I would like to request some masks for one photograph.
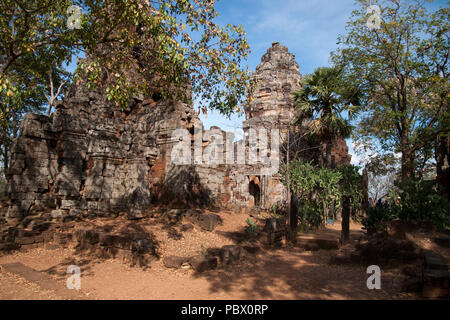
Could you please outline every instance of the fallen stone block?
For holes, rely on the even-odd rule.
[[[54,224],[50,222],[33,221],[31,223],[30,221],[29,227],[34,231],[42,232],[47,230]]]
[[[243,246],[244,250],[251,254],[256,254],[260,249],[260,247],[256,246]]]
[[[114,241],[114,237],[113,235],[101,233],[100,235],[99,233],[99,245],[101,246],[110,247],[108,246],[113,246]]]
[[[62,210],[58,209],[56,210],[52,210],[51,213],[51,217],[55,219],[64,217],[69,214],[67,210]]]
[[[32,243],[30,244],[25,244],[21,245],[20,250],[21,251],[25,251],[25,252],[32,249],[38,248],[40,245],[37,243]]]
[[[18,243],[8,242],[3,242],[5,243],[0,243],[0,251],[8,252],[10,251],[17,250],[21,247],[20,246]]]
[[[65,245],[69,243],[72,239],[72,234],[70,233],[55,233],[53,237],[54,242],[61,245]]]
[[[318,251],[320,248],[318,244],[316,243],[307,243],[304,247],[306,250],[311,251]]]
[[[209,231],[213,231],[218,225],[222,224],[222,220],[219,215],[213,214],[202,214],[198,213],[198,214],[189,215],[185,218],[189,221],[198,226],[204,230]]]
[[[132,250],[133,242],[133,240],[129,238],[116,235],[112,235],[112,239],[113,243],[112,242],[112,247],[119,249],[128,250]]]
[[[264,231],[259,234],[259,236],[263,244],[268,246],[281,247],[282,245],[282,240],[286,233],[282,232],[274,232]]]
[[[426,269],[423,273],[423,297],[428,298],[450,298],[450,272],[446,270],[434,270]]]
[[[43,238],[45,243],[53,241],[54,237],[54,232],[49,230],[50,231],[46,231],[42,233]]]
[[[155,257],[151,255],[147,254],[140,254],[136,255],[133,255],[132,258],[132,263],[133,267],[135,265],[140,267],[143,268],[147,267],[151,262],[155,260]]]
[[[94,244],[99,242],[99,234],[93,230],[91,229],[79,229],[74,232],[74,237],[77,242],[81,243],[85,243]]]
[[[39,232],[35,231],[22,229],[18,229],[16,232],[16,237],[20,238],[25,237],[31,237],[35,236],[39,234]]]
[[[221,248],[221,261],[224,265],[228,265],[233,263],[239,260],[241,255],[242,248],[240,246],[234,245],[226,245]]]
[[[423,264],[424,269],[443,270],[448,271],[448,264],[444,258],[440,255],[437,254],[433,252],[426,252],[424,255],[424,266]]]
[[[191,224],[183,224],[180,228],[180,229],[182,232],[186,232],[192,230],[193,230],[194,226]]]
[[[130,250],[120,249],[115,248],[114,253],[114,258],[117,258],[124,262],[131,263],[132,261],[132,253]]]
[[[163,259],[163,263],[166,268],[180,268],[182,264],[186,261],[186,258],[177,256],[168,256]]]
[[[29,244],[33,244],[34,242],[34,238],[30,237],[26,237],[24,238],[16,238],[15,241],[17,243],[21,245],[21,246]]]
[[[264,229],[264,231],[272,233],[277,232],[285,232],[286,228],[286,220],[282,218],[269,218],[271,219],[266,219]]]
[[[209,270],[211,270],[217,268],[217,258],[215,257],[199,255],[198,256],[194,256],[189,258],[188,261],[189,263],[196,272],[203,272]]]
[[[151,240],[147,239],[141,239],[133,242],[131,246],[133,251],[137,252],[137,254],[155,254],[156,252],[154,244]]]

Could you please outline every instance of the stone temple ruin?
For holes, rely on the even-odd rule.
[[[68,91],[64,100],[57,105],[56,110],[51,116],[28,114],[21,124],[20,135],[13,144],[10,169],[8,173],[11,204],[7,214],[7,218],[16,219],[38,215],[42,218],[93,217],[115,216],[125,211],[130,219],[142,217],[150,206],[191,207],[212,205],[239,211],[255,207],[268,208],[287,197],[279,174],[263,175],[258,164],[219,163],[214,165],[196,164],[179,165],[173,163],[172,150],[178,141],[172,137],[176,129],[186,129],[190,133],[192,146],[197,140],[204,149],[220,135],[225,142],[227,133],[216,127],[205,131],[193,106],[180,102],[171,102],[149,98],[135,101],[127,110],[121,111],[107,100],[101,90],[88,91],[83,85],[74,85]],[[291,93],[302,86],[302,77],[294,57],[285,46],[274,43],[263,56],[255,74],[257,85],[252,103],[246,109],[246,119],[242,125],[246,138],[251,127],[275,128],[280,130],[282,139],[288,127],[296,119]],[[337,140],[332,149],[332,153],[335,163],[351,162],[345,140]],[[239,141],[229,145],[223,143],[219,149],[225,159],[233,150],[232,157],[236,158],[243,143]],[[245,152],[249,149],[248,144],[244,144]]]

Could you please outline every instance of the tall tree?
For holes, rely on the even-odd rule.
[[[89,88],[102,85],[109,99],[119,107],[125,107],[133,97],[158,93],[165,97],[174,97],[188,101],[197,98],[203,111],[213,108],[228,116],[246,102],[249,86],[249,72],[242,65],[242,61],[248,56],[249,48],[243,27],[231,25],[221,27],[213,21],[217,16],[214,0],[41,0],[35,1],[13,0],[1,0],[0,8],[0,112],[2,147],[8,149],[11,123],[19,121],[25,112],[41,110],[47,101],[46,94],[53,101],[61,82],[74,80],[56,72],[73,57],[84,55],[90,58],[78,65],[76,82],[83,78]],[[139,73],[141,77],[128,77],[133,72]],[[52,73],[51,81],[48,75],[50,69]]]
[[[352,80],[361,90],[363,98],[360,109],[360,122],[354,136],[356,140],[364,140],[371,136],[377,140],[386,152],[401,153],[401,176],[402,180],[414,177],[419,153],[426,158],[429,153],[425,148],[436,140],[436,136],[448,130],[448,115],[446,121],[444,116],[448,111],[449,94],[448,77],[449,33],[449,8],[443,8],[431,13],[427,10],[422,1],[386,0],[356,0],[360,8],[354,11],[347,25],[347,34],[339,38],[340,50],[332,57],[335,63],[345,68],[347,80]],[[368,23],[372,16],[366,16],[369,5],[379,6],[379,28]]]
[[[349,164],[344,164],[339,166],[338,170],[341,175],[341,180],[339,181],[339,185],[341,196],[342,209],[341,236],[341,242],[344,243],[349,241],[350,237],[350,215],[356,216],[357,211],[361,209],[362,201],[364,197],[363,192],[363,177],[359,173],[359,167]]]
[[[294,93],[294,101],[299,113],[298,119],[301,123],[306,118],[309,122],[309,133],[319,139],[326,142],[326,164],[328,168],[332,167],[331,151],[333,139],[337,137],[348,138],[352,130],[348,119],[344,118],[344,111],[347,111],[347,115],[351,115],[353,108],[359,104],[359,94],[357,90],[351,87],[346,85],[342,77],[342,71],[336,67],[330,68],[322,67],[317,69],[311,74],[306,77],[302,88]]]

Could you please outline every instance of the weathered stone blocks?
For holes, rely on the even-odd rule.
[[[211,270],[217,268],[217,259],[216,257],[208,256],[198,255],[189,258],[189,263],[196,272],[203,272],[209,270]]]
[[[90,91],[83,85],[71,85],[62,102],[58,103],[56,110],[50,117],[30,114],[25,117],[21,124],[20,135],[13,143],[12,149],[8,191],[13,201],[8,212],[8,218],[21,218],[50,209],[54,218],[90,216],[113,216],[125,211],[131,220],[145,217],[147,209],[154,204],[191,208],[195,207],[216,205],[237,210],[250,206],[269,207],[286,197],[282,182],[277,175],[260,176],[259,195],[251,194],[249,176],[257,176],[261,168],[252,164],[234,163],[240,156],[248,157],[248,146],[239,141],[228,146],[225,141],[228,134],[216,127],[205,131],[192,105],[176,101],[154,101],[146,97],[134,99],[125,110],[120,110],[107,100],[103,87]],[[294,55],[278,43],[274,43],[267,51],[256,68],[255,79],[258,83],[252,103],[246,107],[246,120],[242,126],[247,137],[249,128],[283,128],[292,123],[295,113],[291,93],[302,86],[302,77]],[[190,133],[201,134],[200,142],[204,150],[211,146],[212,141],[220,141],[216,149],[222,156],[222,162],[214,165],[206,164],[178,166],[172,162],[171,152],[175,142],[172,136],[174,129],[187,129]],[[216,216],[193,217],[193,223],[208,231],[213,230],[220,222]],[[337,141],[332,153],[336,162],[347,160],[345,141]],[[223,163],[231,157],[233,163]]]
[[[188,260],[188,259],[184,257],[174,256],[168,256],[163,259],[163,263],[165,267],[170,268],[176,268],[174,269],[180,268],[182,264]]]
[[[234,245],[226,245],[221,248],[221,256],[220,254],[221,259],[221,263],[225,265],[229,265],[239,260],[241,256],[242,249],[240,246]]]
[[[435,253],[431,252],[426,252],[424,256],[423,268],[422,271],[423,289],[422,293],[425,298],[450,298],[450,273],[448,264],[443,257]]]

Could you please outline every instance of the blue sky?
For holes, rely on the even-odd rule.
[[[216,9],[219,13],[217,21],[220,25],[233,24],[240,24],[245,27],[248,41],[251,47],[251,52],[247,61],[250,70],[254,70],[259,63],[262,56],[274,41],[288,47],[289,51],[294,54],[300,67],[300,72],[305,75],[314,71],[317,67],[330,65],[329,61],[330,53],[337,48],[337,40],[338,36],[345,33],[345,26],[350,17],[353,10],[357,8],[354,0],[222,0],[216,2]],[[217,112],[208,111],[208,115],[199,115],[206,129],[214,125],[226,130],[231,130],[240,126],[245,119],[243,115],[233,115],[228,119]],[[447,4],[448,0],[436,0],[425,5],[434,10]],[[360,163],[360,158],[354,153],[352,140],[348,139],[347,144],[352,155],[352,163],[356,164]]]
[[[251,47],[251,52],[247,60],[247,64],[250,70],[254,70],[259,63],[261,58],[274,41],[288,47],[290,52],[294,54],[300,67],[300,72],[305,75],[314,71],[317,67],[330,65],[329,60],[330,52],[336,49],[338,36],[345,33],[345,26],[352,12],[356,7],[354,0],[221,0],[216,2],[216,9],[220,15],[216,21],[219,25],[225,26],[227,24],[243,25],[246,30],[248,42]],[[206,129],[212,126],[218,126],[225,130],[232,130],[241,126],[245,116],[232,115],[230,119],[215,112],[209,110],[207,115],[200,114],[200,117]],[[352,155],[352,163],[358,164],[359,158],[354,153],[352,140],[348,139],[347,144]],[[428,6],[434,9],[447,5],[448,0],[436,0]],[[76,59],[74,59],[70,68],[75,69]]]
[[[216,3],[216,8],[219,14],[216,22],[222,25],[229,23],[243,25],[246,30],[248,42],[251,47],[251,52],[247,61],[250,70],[254,70],[259,63],[261,58],[274,41],[288,47],[289,51],[294,54],[300,67],[300,72],[305,75],[314,71],[317,67],[329,65],[330,52],[337,48],[336,42],[339,34],[345,33],[345,25],[355,7],[353,0],[222,0]],[[241,125],[244,116],[233,115],[230,120],[216,112],[209,111],[207,116],[200,115],[205,127],[218,126],[225,130],[230,130]],[[352,144],[349,140],[347,143],[351,149]]]

